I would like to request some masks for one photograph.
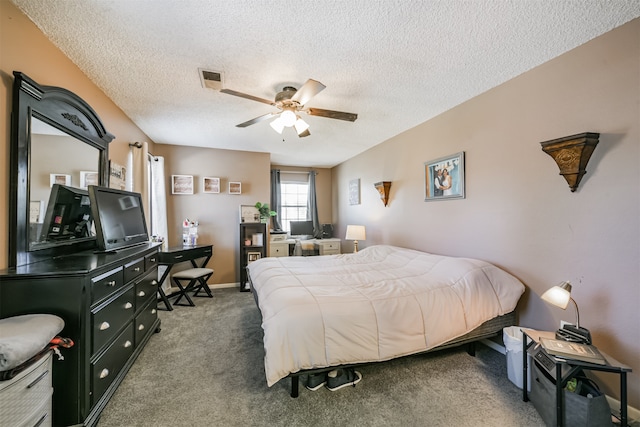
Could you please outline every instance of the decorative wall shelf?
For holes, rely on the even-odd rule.
[[[540,143],[543,151],[551,156],[556,162],[560,171],[560,175],[563,175],[573,193],[577,189],[582,177],[586,172],[586,166],[593,152],[599,141],[599,133],[593,133],[587,132],[543,142]]]

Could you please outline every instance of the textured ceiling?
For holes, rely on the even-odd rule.
[[[337,164],[604,33],[640,15],[639,0],[283,0],[11,0],[156,143],[270,152],[274,164],[327,167]],[[202,88],[198,68],[223,72],[223,87],[271,100],[286,85],[299,87],[310,77],[323,83],[328,87],[308,102],[307,106],[357,113],[358,121],[350,122],[305,115],[312,136],[300,139],[291,128],[278,135],[266,120],[243,129],[234,125],[276,110],[269,105]]]

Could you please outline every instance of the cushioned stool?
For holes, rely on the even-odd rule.
[[[197,294],[201,291],[205,291],[206,295],[201,295],[212,298],[213,296],[206,282],[211,277],[214,272],[214,269],[204,268],[192,268],[175,273],[171,276],[179,290],[171,296],[178,296],[172,305],[195,306],[192,300],[188,294],[189,291],[194,291],[194,296],[201,296]],[[180,303],[180,301],[184,296],[188,303]],[[183,282],[189,281],[185,287]]]

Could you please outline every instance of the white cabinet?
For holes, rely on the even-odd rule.
[[[288,257],[289,253],[290,243],[286,241],[271,241],[269,244],[269,257]]]
[[[330,255],[341,254],[340,249],[341,243],[340,239],[334,238],[328,239],[319,239],[315,240],[315,246],[318,251],[318,255]]]
[[[52,381],[52,351],[47,354],[10,380],[0,382],[0,426],[8,426],[25,427],[38,426],[43,427],[52,425],[52,396],[53,392]]]

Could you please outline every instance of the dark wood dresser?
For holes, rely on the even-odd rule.
[[[0,318],[23,314],[48,313],[57,315],[65,321],[65,326],[60,335],[72,339],[76,345],[69,349],[60,349],[65,360],[58,360],[54,355],[53,378],[53,425],[95,425],[102,411],[154,331],[160,331],[160,322],[157,316],[158,262],[158,243],[149,243],[119,250],[115,253],[99,253],[84,251],[49,259],[0,272]]]

